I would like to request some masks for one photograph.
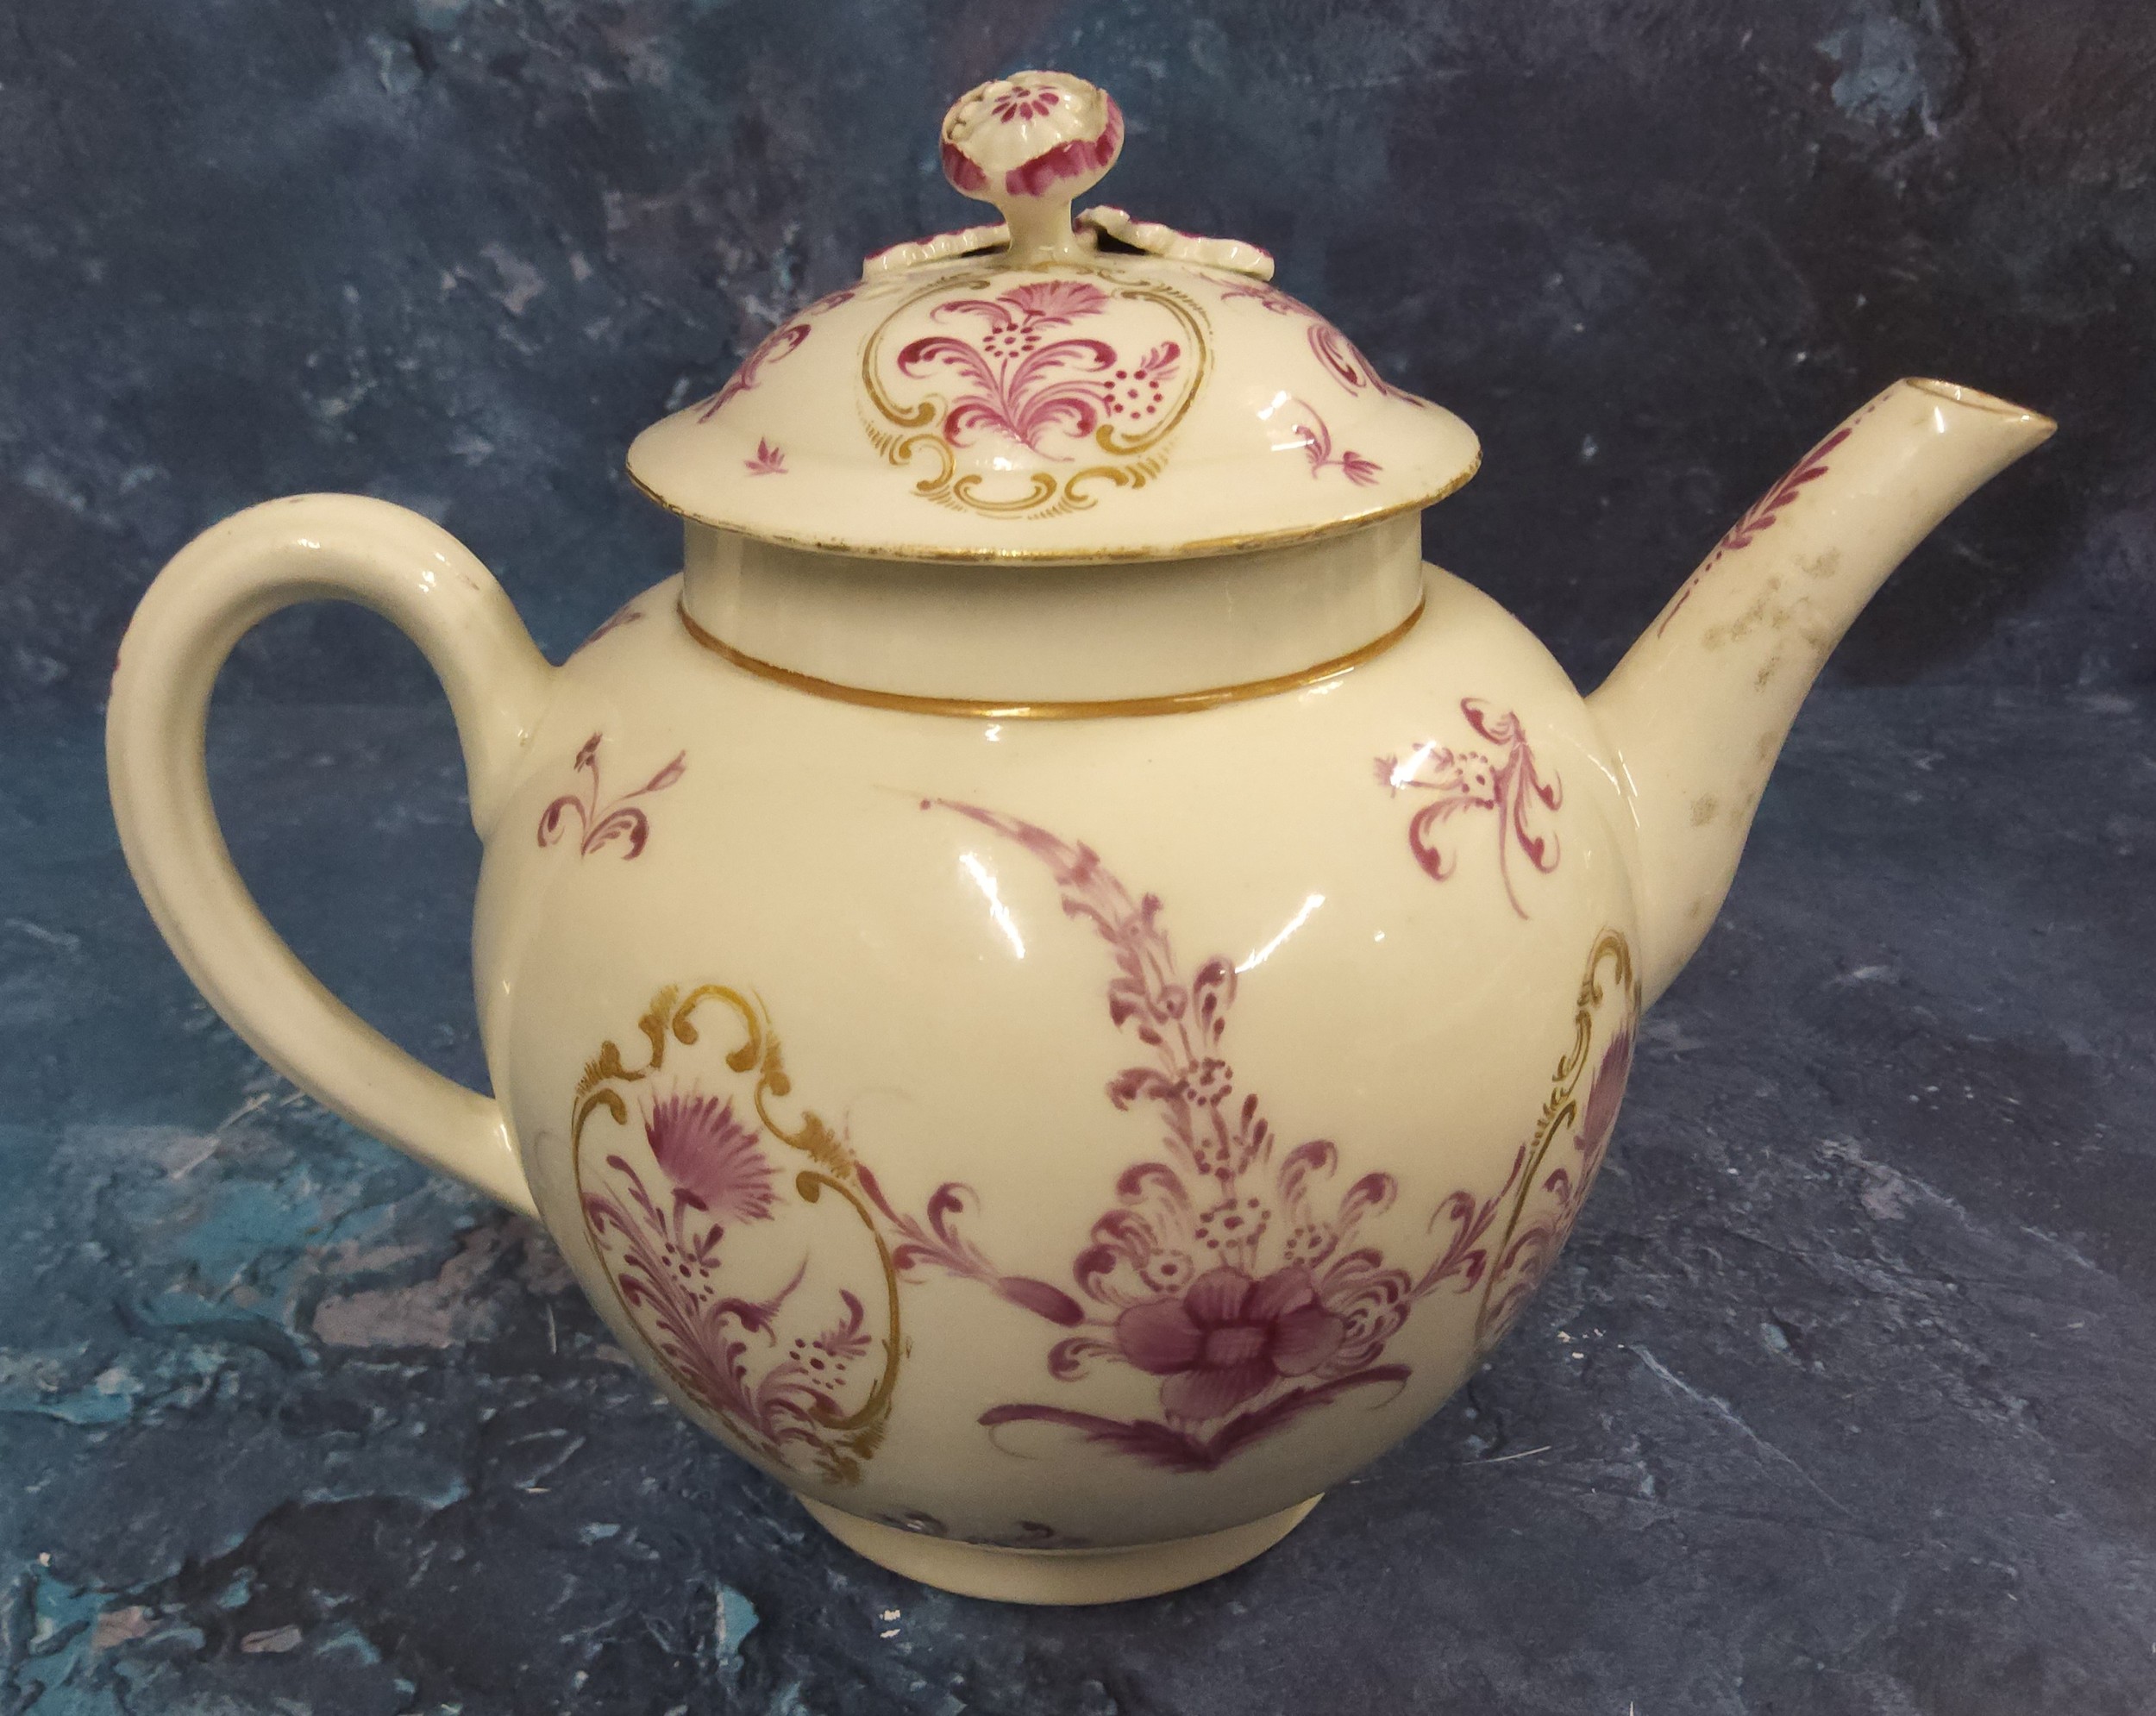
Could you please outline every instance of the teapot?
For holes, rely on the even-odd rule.
[[[189,543],[155,579],[125,636],[109,709],[110,782],[127,861],[158,925],[202,993],[265,1060],[352,1124],[543,1223],[612,1334],[669,1400],[868,1559],[944,1589],[1025,1602],[1110,1601],[1187,1586],[1261,1554],[1338,1482],[1427,1419],[1507,1331],[1564,1244],[1609,1144],[1640,1023],[1714,919],[1794,711],[1829,651],[1891,569],[1968,492],[2053,433],[2044,416],[1943,380],[1901,379],[1827,433],[1720,541],[1591,696],[1489,597],[1420,558],[1420,515],[1475,474],[1479,442],[1458,416],[1387,381],[1333,324],[1275,285],[1264,250],[1075,204],[1118,158],[1125,125],[1111,97],[1071,75],[1030,71],[974,89],[943,122],[945,175],[1001,218],[871,255],[859,279],[778,325],[718,392],[645,430],[627,454],[636,485],[684,520],[680,571],[628,602],[559,667],[542,658],[489,572],[446,531],[381,500],[310,494],[251,507]],[[425,1068],[335,1000],[266,924],[229,860],[204,780],[206,705],[219,665],[248,628],[288,603],[334,596],[376,609],[420,644],[452,701],[484,853],[472,950],[491,1098]]]

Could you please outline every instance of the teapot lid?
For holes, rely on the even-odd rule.
[[[1270,284],[1272,257],[1252,244],[1185,235],[1105,205],[1069,212],[1120,153],[1124,118],[1107,92],[1063,72],[1027,72],[980,85],[951,108],[942,126],[942,165],[956,189],[998,207],[1002,221],[893,247],[867,259],[861,281],[812,304],[770,333],[719,391],[645,430],[629,450],[630,476],[655,501],[693,520],[787,546],[878,558],[1060,561],[1163,558],[1245,550],[1332,534],[1442,498],[1475,473],[1480,443],[1459,417],[1384,380],[1336,327]]]

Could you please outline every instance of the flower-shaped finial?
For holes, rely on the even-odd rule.
[[[1070,225],[1069,204],[1103,177],[1119,155],[1125,131],[1121,112],[1107,92],[1072,75],[1052,72],[1024,72],[982,85],[964,96],[948,111],[942,128],[941,160],[949,181],[962,193],[999,207],[1011,230],[1010,259],[1018,262],[1075,258],[1086,253]]]

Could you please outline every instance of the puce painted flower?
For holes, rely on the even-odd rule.
[[[961,297],[941,303],[930,314],[938,323],[960,316],[978,322],[981,331],[972,338],[943,333],[912,341],[897,354],[900,374],[917,379],[939,366],[952,372],[963,385],[944,416],[941,434],[953,446],[966,446],[986,433],[1052,457],[1044,442],[1051,435],[1081,441],[1095,433],[1105,414],[1126,416],[1158,409],[1155,395],[1175,374],[1179,346],[1168,341],[1146,355],[1135,379],[1125,366],[1119,381],[1106,379],[1119,361],[1117,348],[1098,338],[1049,338],[1049,332],[1101,314],[1111,300],[1091,282],[1056,279],[1026,283],[988,298]],[[1128,393],[1119,407],[1117,385]]]
[[[655,1160],[674,1186],[717,1219],[756,1221],[768,1218],[775,1201],[775,1174],[760,1148],[755,1130],[736,1120],[730,1099],[676,1093],[660,1099],[644,1114],[644,1131]]]
[[[1138,1368],[1166,1378],[1161,1391],[1162,1407],[1170,1419],[1196,1424],[1221,1417],[1282,1380],[1310,1375],[1334,1356],[1344,1339],[1346,1323],[1319,1303],[1309,1270],[1289,1265],[1257,1281],[1232,1268],[1217,1268],[1195,1280],[1184,1295],[1135,1306],[1122,1312],[1114,1328],[1121,1354]]]
[[[1062,103],[1060,92],[1051,87],[1014,82],[992,103],[995,119],[1007,124],[1040,117]]]

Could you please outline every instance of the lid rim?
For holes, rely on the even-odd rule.
[[[819,537],[755,529],[706,516],[670,500],[645,482],[628,460],[623,467],[630,482],[647,499],[686,522],[790,549],[852,558],[906,563],[1079,565],[1115,562],[1128,564],[1217,557],[1305,543],[1348,533],[1408,511],[1433,506],[1454,493],[1478,473],[1482,459],[1479,446],[1465,467],[1429,492],[1313,525],[1298,525],[1238,535],[1200,538],[1168,546],[1121,546],[1092,548],[870,547],[855,538]]]

